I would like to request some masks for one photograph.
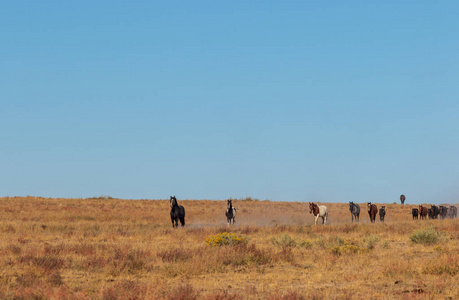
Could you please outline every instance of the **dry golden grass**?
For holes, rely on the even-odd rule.
[[[386,204],[386,222],[371,224],[365,206],[361,204],[361,224],[352,224],[347,203],[326,203],[329,210],[329,224],[314,226],[307,203],[246,200],[232,201],[238,212],[235,226],[227,228],[225,215],[226,201],[178,200],[186,209],[186,228],[173,229],[169,217],[169,202],[164,200],[70,199],[50,199],[30,197],[0,198],[0,299],[264,299],[344,299],[348,298],[365,299],[410,298],[459,299],[459,219],[433,220],[411,220],[411,210],[415,205]],[[208,245],[205,240],[226,231],[236,233],[238,237],[243,237],[249,242],[219,247]],[[434,244],[415,244],[409,238],[416,230],[432,228],[441,238]]]

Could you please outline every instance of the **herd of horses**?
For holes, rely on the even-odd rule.
[[[457,218],[457,207],[453,206],[448,207],[439,205],[439,207],[433,205],[428,209],[427,207],[420,205],[418,209],[413,207],[412,212],[413,220],[418,218],[419,215],[422,219],[426,219],[427,215],[431,219],[436,219],[439,217],[442,219],[449,217],[450,218]],[[175,196],[170,196],[170,205],[171,209],[170,214],[173,228],[178,227],[178,223],[180,220],[181,227],[185,226],[185,210],[183,206],[178,204]],[[326,206],[322,205],[318,205],[312,202],[309,202],[309,209],[315,218],[315,223],[317,226],[318,219],[322,217],[322,224],[326,224],[328,216],[328,211]],[[226,216],[228,225],[235,224],[236,218],[236,209],[232,204],[232,199],[227,199],[227,208],[224,215]],[[360,216],[360,206],[353,202],[349,202],[349,209],[351,213],[352,222],[359,222]],[[370,202],[367,202],[367,208],[371,223],[376,222],[376,216],[378,213],[378,207]],[[386,211],[385,206],[382,206],[379,210],[380,221],[384,222]],[[403,205],[405,198],[403,194],[400,199]]]
[[[431,208],[428,208],[420,204],[419,208],[413,208],[412,210],[412,214],[413,220],[419,218],[423,219],[427,219],[427,217],[430,219],[435,219],[456,218],[457,216],[457,207],[455,206],[450,206],[449,208],[445,206],[440,205],[440,206],[431,205]]]

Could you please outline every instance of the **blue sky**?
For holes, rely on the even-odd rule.
[[[104,195],[130,199],[158,199],[176,195],[178,199],[218,199],[251,197],[277,201],[366,202],[398,202],[400,194],[406,194],[407,203],[457,203],[459,198],[459,22],[457,1],[256,1],[129,1],[82,1],[57,3],[53,1],[1,1],[0,13],[0,196],[89,197]]]

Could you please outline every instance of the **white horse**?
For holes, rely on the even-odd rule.
[[[328,216],[328,212],[327,207],[322,205],[320,206],[319,206],[316,204],[311,202],[309,203],[310,213],[313,213],[315,217],[315,223],[317,226],[317,221],[320,216],[323,220],[323,224],[327,224],[326,223]]]

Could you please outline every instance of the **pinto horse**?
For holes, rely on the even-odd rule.
[[[367,207],[368,205],[368,211],[370,218],[370,220],[373,224],[375,221],[376,215],[378,212],[377,206],[375,204],[371,204],[371,202],[368,202]]]
[[[228,199],[227,202],[228,207],[225,213],[226,217],[227,217],[227,221],[228,225],[231,225],[232,222],[233,226],[235,224],[236,210],[232,205],[232,200],[230,199]]]
[[[315,223],[317,226],[317,221],[319,217],[321,217],[323,221],[323,224],[325,224],[327,220],[328,216],[328,212],[327,207],[322,205],[320,206],[312,202],[309,202],[309,205],[310,213],[313,213],[315,217]]]
[[[177,200],[175,196],[171,196],[170,199],[170,205],[171,209],[170,213],[172,224],[174,228],[178,227],[178,222],[180,219],[181,227],[185,226],[185,210],[183,206],[179,205],[178,206]]]
[[[354,222],[354,217],[357,222],[359,222],[359,220],[360,208],[358,204],[354,204],[353,202],[349,202],[349,209],[351,213],[352,217],[352,222]]]

